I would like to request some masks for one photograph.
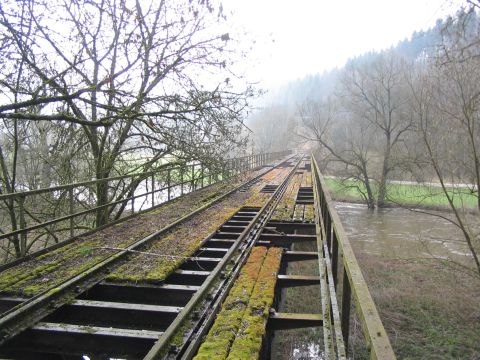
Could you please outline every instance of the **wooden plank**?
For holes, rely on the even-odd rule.
[[[278,275],[277,280],[277,286],[284,287],[307,286],[312,285],[320,285],[320,276],[296,275]]]
[[[163,334],[163,332],[146,330],[124,329],[93,326],[73,325],[74,324],[53,323],[41,322],[32,328],[32,330],[39,331],[44,331],[61,333],[80,334],[88,334],[92,335],[116,337],[131,338],[136,338],[156,340]]]
[[[323,320],[320,314],[291,313],[290,313],[276,312],[269,315],[268,326],[270,330],[279,330],[294,329],[310,327],[317,327],[323,325]]]
[[[300,251],[285,251],[284,255],[283,256],[283,260],[288,262],[289,261],[297,261],[314,260],[318,260],[318,253],[316,252]]]
[[[248,226],[249,222],[248,221],[236,220],[230,220],[225,223],[225,224],[239,226]]]
[[[249,211],[244,211],[240,210],[242,211],[237,212],[235,216],[233,217],[242,216],[256,216],[257,214],[257,212]]]
[[[202,271],[188,270],[178,269],[174,272],[177,274],[182,275],[201,276],[207,276],[212,272],[208,271]]]
[[[159,287],[159,288],[167,290],[171,290],[190,291],[197,291],[200,287],[201,286],[182,285],[168,284],[164,284]]]
[[[215,248],[225,248],[227,249],[231,247],[235,242],[235,240],[227,239],[218,239],[212,238],[205,242],[206,245],[211,246]]]
[[[326,211],[330,215],[333,226],[333,230],[336,234],[337,239],[340,252],[343,256],[342,262],[347,275],[346,278],[351,286],[353,297],[364,335],[371,350],[370,357],[372,359],[392,360],[396,358],[389,340],[363,275],[345,231],[329,194],[325,189],[327,188],[323,176],[320,172],[316,159],[312,155],[313,173],[313,178],[316,189],[316,197],[322,196]],[[317,214],[321,213],[318,208]]]
[[[206,251],[210,251],[227,252],[228,250],[229,249],[221,248],[207,247],[203,247],[198,250],[200,252]]]
[[[266,241],[270,241],[276,244],[288,244],[298,242],[309,242],[316,241],[316,236],[312,235],[308,235],[286,234],[272,234],[262,233],[259,238],[259,240]]]
[[[212,257],[208,257],[196,256],[198,257],[193,257],[188,259],[187,261],[198,262],[213,262],[217,263],[221,261],[221,259]]]
[[[182,307],[155,305],[142,304],[130,303],[112,302],[108,301],[86,300],[75,300],[69,305],[74,306],[91,307],[113,309],[124,310],[147,311],[151,312],[168,313],[177,313],[181,311]]]

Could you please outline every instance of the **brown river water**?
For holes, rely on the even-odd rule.
[[[357,250],[371,255],[406,259],[411,258],[437,258],[457,260],[463,261],[471,257],[459,229],[447,220],[434,216],[402,208],[388,208],[371,211],[364,204],[337,202],[335,206],[352,245]],[[448,216],[447,212],[438,212],[439,215]]]

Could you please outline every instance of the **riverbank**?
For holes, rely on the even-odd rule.
[[[480,344],[477,339],[480,332],[480,312],[478,308],[480,293],[479,287],[471,277],[457,271],[453,271],[442,263],[429,261],[388,259],[357,252],[357,257],[398,359],[478,359],[480,355]]]
[[[450,208],[447,198],[443,192],[441,187],[433,184],[422,184],[391,182],[387,187],[386,206],[409,206],[419,208],[434,210],[446,210]],[[337,201],[360,203],[366,203],[362,193],[366,192],[364,186],[360,182],[348,181],[342,182],[339,178],[327,177],[325,180],[327,187],[333,199]],[[466,187],[451,187],[448,194],[452,195],[454,204],[459,207],[463,207],[467,209],[475,209],[477,205],[477,197]],[[376,187],[372,188],[376,193]]]
[[[480,279],[466,274],[451,266],[453,261],[464,261],[467,265],[470,259],[466,254],[465,247],[460,244],[460,235],[455,227],[441,219],[399,208],[383,209],[375,212],[367,211],[366,206],[341,203],[337,203],[336,207],[346,231],[392,344],[398,359],[480,359],[480,344],[477,339],[480,332],[480,310],[477,305],[480,298]],[[356,327],[351,341],[352,359],[368,359],[362,347],[360,330]]]

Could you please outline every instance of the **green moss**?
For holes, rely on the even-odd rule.
[[[210,209],[172,231],[167,234],[153,243],[147,251],[152,254],[139,254],[129,261],[107,276],[109,281],[123,282],[133,282],[158,283],[163,281],[185,261],[184,257],[190,257],[200,246],[203,240],[219,228],[219,226],[235,214],[240,209],[227,206],[223,207],[219,206]],[[158,254],[162,256],[151,255],[153,254]]]
[[[205,340],[202,344],[194,360],[204,360],[225,359],[228,354],[230,346],[233,342],[238,331],[251,294],[253,290],[258,273],[262,265],[267,252],[266,247],[255,247],[241,271],[239,277],[230,291],[227,297],[222,305],[222,309],[219,313]]]
[[[69,268],[70,267],[65,267],[61,269],[55,274],[55,278],[50,280],[47,284],[40,282],[35,282],[27,286],[24,286],[21,290],[22,294],[26,296],[33,296],[38,294],[44,291],[49,289],[54,292],[59,289],[56,288],[52,288],[52,286],[57,286],[67,279],[79,274],[84,271],[103,260],[108,256],[104,255],[102,256],[97,256],[90,259],[86,262],[81,265]],[[20,284],[16,284],[14,288],[12,286],[11,291],[18,291],[17,288]]]
[[[267,251],[265,247],[254,247],[246,264],[242,269],[239,277],[232,288],[204,342],[195,358],[196,360],[225,359],[243,359],[258,358],[265,332],[265,325],[274,296],[274,290],[281,257],[282,249],[278,248],[271,248]]]
[[[291,180],[286,190],[278,204],[272,216],[272,220],[279,221],[288,221],[293,219],[296,203],[296,197],[302,181],[303,174],[295,174]]]
[[[91,242],[85,242],[80,246],[75,243],[70,244],[42,255],[35,259],[33,264],[38,264],[32,267],[32,262],[28,262],[12,268],[5,271],[0,274],[0,291],[13,294],[17,294],[25,296],[33,296],[52,287],[65,280],[68,274],[76,274],[85,269],[92,266],[98,261],[98,257],[93,257],[89,258],[94,247],[99,245],[92,240]],[[68,260],[81,257],[88,259],[84,264],[61,270],[65,273],[56,274]],[[42,280],[47,279],[47,281]]]
[[[274,291],[278,272],[280,265],[282,248],[270,248],[260,271],[259,275],[248,304],[248,310],[246,311],[242,320],[241,330],[238,332],[227,359],[245,359],[258,358],[261,349],[263,338],[266,332],[266,324],[271,306],[274,298]]]
[[[185,336],[185,334],[191,330],[193,323],[191,320],[187,320],[185,321],[184,321],[175,334],[172,338],[171,342],[169,343],[173,346],[175,346],[179,347],[183,344]]]
[[[311,221],[313,222],[315,218],[315,212],[314,205],[306,204],[305,207],[304,217],[304,221]]]
[[[79,272],[91,267],[111,254],[106,250],[97,249],[104,246],[126,247],[143,237],[160,229],[143,226],[139,231],[139,226],[135,227],[135,219],[131,219],[90,235],[80,238],[76,241],[32,259],[0,273],[0,291],[8,294],[24,296],[35,295],[57,285],[69,276],[78,274]],[[238,185],[243,179],[239,178],[235,181],[209,186],[172,201],[154,210],[139,215],[145,223],[150,218],[165,217],[165,225],[187,214],[203,204],[216,198]],[[179,266],[180,262],[163,261],[158,263],[158,268],[153,270],[147,277],[149,281],[161,281],[174,269]],[[199,246],[197,238],[186,246],[174,247],[172,252],[164,251],[161,247],[153,250],[167,254],[189,256]],[[113,274],[111,278],[126,281],[140,281],[144,273],[126,271],[121,274]],[[108,252],[105,256],[97,257],[93,255]],[[132,232],[128,232],[129,228],[136,229]],[[118,236],[118,231],[122,231],[122,236]],[[150,257],[147,262],[153,262]],[[80,264],[76,259],[81,259]]]

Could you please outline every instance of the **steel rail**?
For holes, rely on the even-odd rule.
[[[226,265],[231,260],[241,244],[246,242],[247,246],[243,250],[234,265],[235,269],[232,274],[221,287],[220,294],[216,299],[213,307],[203,322],[196,326],[201,328],[199,333],[191,334],[186,352],[182,355],[181,359],[188,359],[192,357],[199,346],[203,334],[209,327],[205,325],[212,322],[229,290],[238,276],[241,267],[246,260],[249,254],[251,249],[260,235],[263,228],[266,224],[279,200],[286,189],[288,184],[303,158],[302,156],[297,163],[272,196],[268,201],[260,210],[251,222],[245,229],[216,267],[209,275],[200,288],[185,306],[172,323],[161,336],[144,358],[144,360],[149,360],[158,359],[165,351],[171,340],[182,324],[196,307],[200,301],[207,293]]]
[[[103,279],[108,268],[115,266],[118,262],[124,259],[131,251],[139,248],[154,240],[163,234],[184,222],[218,202],[224,199],[249,183],[253,182],[279,166],[293,157],[291,156],[265,172],[241,184],[228,192],[213,200],[207,203],[158,231],[153,233],[129,246],[123,250],[119,251],[79,274],[67,279],[60,284],[53,288],[48,289],[33,297],[23,302],[4,313],[0,320],[0,346],[8,340],[62,305],[63,305],[62,299],[82,292],[89,288]],[[48,309],[44,308],[48,305]]]

